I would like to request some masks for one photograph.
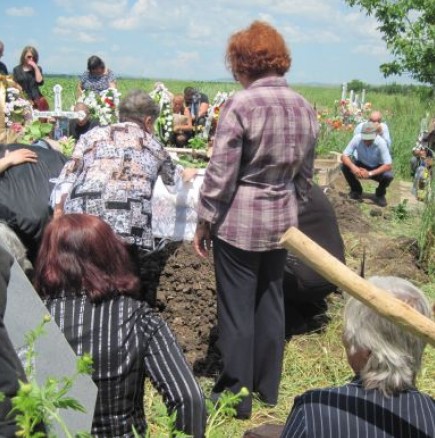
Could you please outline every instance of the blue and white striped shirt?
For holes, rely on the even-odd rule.
[[[280,438],[409,438],[435,438],[435,400],[428,395],[415,390],[409,390],[401,392],[391,397],[387,397],[377,390],[365,390],[360,380],[356,379],[350,383],[340,387],[311,390],[296,398],[283,432]]]

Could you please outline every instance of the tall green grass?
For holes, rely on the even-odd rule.
[[[372,103],[372,108],[380,110],[384,116],[384,121],[388,124],[393,141],[394,171],[402,178],[409,178],[409,163],[411,156],[411,150],[415,143],[419,132],[421,119],[433,110],[433,102],[422,103],[417,95],[390,95],[374,92],[366,94],[366,101]],[[293,88],[304,96],[312,105],[321,110],[328,109],[333,115],[334,102],[341,97],[341,87],[319,87],[295,85]],[[78,77],[72,76],[64,76],[58,77],[48,76],[46,80],[42,91],[53,106],[53,86],[58,83],[63,87],[62,99],[64,109],[72,107],[75,101],[77,92]],[[240,85],[234,82],[189,82],[173,80],[168,80],[164,83],[173,94],[182,93],[185,86],[194,86],[209,96],[211,101],[218,91],[236,91],[240,89]],[[341,152],[350,140],[353,132],[345,131],[331,131],[323,129],[320,136],[318,146],[318,154],[323,155],[331,151]],[[153,89],[156,80],[146,79],[119,78],[117,82],[120,93],[125,94],[132,89],[142,89],[148,92]]]

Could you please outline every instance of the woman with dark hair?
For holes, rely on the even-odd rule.
[[[34,108],[44,112],[49,109],[48,103],[38,88],[44,84],[44,80],[42,72],[42,68],[38,65],[39,57],[38,51],[33,46],[26,46],[23,50],[20,59],[20,64],[13,69],[13,75],[14,81],[18,83],[29,100],[33,102]]]
[[[146,303],[136,299],[139,289],[139,280],[134,273],[134,268],[125,246],[116,236],[108,224],[94,216],[82,214],[69,214],[54,220],[46,227],[36,263],[34,284],[51,314],[77,355],[88,353],[92,356],[94,369],[92,377],[99,389],[92,426],[92,435],[96,437],[134,437],[132,426],[142,435],[147,428],[144,410],[144,381],[147,376],[162,396],[170,413],[177,411],[175,428],[195,437],[203,437],[205,421],[205,407],[202,392],[193,375],[174,336],[164,321],[152,311]]]
[[[230,38],[226,54],[228,64],[234,76],[245,89],[226,100],[219,120],[211,158],[202,185],[198,208],[198,222],[193,246],[200,256],[207,257],[212,237],[218,300],[218,344],[223,360],[223,369],[213,389],[212,397],[217,399],[222,391],[227,389],[237,394],[242,387],[258,394],[260,399],[269,405],[277,404],[284,346],[284,309],[282,284],[286,252],[279,243],[281,236],[291,226],[297,225],[298,199],[305,200],[310,189],[313,172],[314,150],[318,129],[315,111],[303,97],[291,90],[283,76],[290,67],[291,57],[283,38],[272,26],[261,22],[255,22],[246,29],[236,33]],[[252,396],[247,396],[237,407],[237,418],[249,418],[252,410]]]
[[[80,81],[78,85],[78,90],[80,94],[85,90],[89,90],[99,92],[111,88],[116,88],[116,79],[114,73],[109,69],[107,69],[104,62],[100,57],[93,55],[88,59],[87,66],[87,71],[84,72],[80,78]]]

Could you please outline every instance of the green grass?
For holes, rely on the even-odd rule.
[[[366,96],[366,101],[371,103],[373,109],[378,109],[383,113],[385,122],[388,124],[393,141],[394,171],[403,178],[409,178],[409,168],[410,152],[415,143],[420,127],[420,122],[427,112],[434,111],[433,102],[422,103],[417,95],[389,95],[370,91]],[[339,87],[320,87],[295,85],[294,89],[299,92],[314,106],[319,110],[328,110],[333,114],[334,102],[341,97],[341,91]],[[78,76],[63,77],[47,76],[42,90],[52,107],[53,104],[53,86],[58,83],[63,87],[62,97],[64,109],[72,107],[75,101],[78,81]],[[209,96],[211,101],[219,90],[227,92],[240,89],[240,85],[233,82],[189,82],[173,80],[168,80],[164,83],[173,94],[182,93],[185,86],[194,86]],[[317,151],[320,156],[330,151],[342,151],[352,137],[352,132],[344,131],[329,131],[323,130],[320,137]],[[155,80],[145,79],[119,78],[117,82],[120,93],[125,94],[132,89],[142,89],[149,92],[153,89]]]

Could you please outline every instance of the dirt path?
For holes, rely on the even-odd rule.
[[[216,372],[219,365],[219,356],[215,348],[216,334],[216,311],[215,282],[212,259],[205,261],[198,258],[193,252],[190,242],[169,244],[161,253],[144,258],[143,270],[147,273],[149,294],[150,299],[155,298],[155,305],[171,326],[184,350],[187,358],[198,375],[210,375]],[[366,276],[375,275],[398,275],[421,284],[428,281],[426,274],[416,265],[417,250],[415,241],[406,237],[390,236],[381,230],[387,222],[392,220],[392,208],[407,198],[408,208],[420,209],[422,205],[411,196],[409,183],[394,181],[387,194],[389,207],[382,209],[373,204],[370,193],[374,192],[375,184],[370,181],[365,189],[368,193],[363,201],[370,214],[362,214],[360,204],[347,198],[348,189],[342,176],[338,175],[326,192],[335,209],[340,228],[346,247],[346,258],[348,266],[355,271],[359,272],[363,252],[366,251]]]

